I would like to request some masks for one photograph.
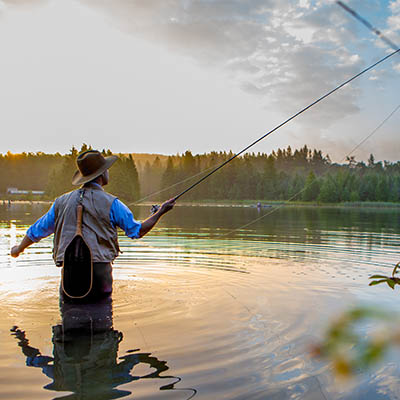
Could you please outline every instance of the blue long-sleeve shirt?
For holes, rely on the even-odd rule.
[[[141,223],[135,220],[132,213],[126,205],[116,198],[111,205],[110,214],[110,221],[114,228],[119,226],[129,238],[139,238],[139,232],[141,227]],[[55,221],[55,208],[54,202],[49,211],[40,218],[28,229],[26,234],[33,242],[37,242],[53,233],[54,233]]]

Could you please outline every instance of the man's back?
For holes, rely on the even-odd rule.
[[[91,250],[93,262],[111,262],[118,256],[119,250],[116,227],[111,224],[110,217],[110,213],[111,207],[116,197],[103,191],[103,189],[97,184],[89,183],[82,188],[65,194],[56,199],[55,204],[55,217],[54,240],[53,256],[56,263],[59,264],[63,262],[65,249],[71,241],[75,234],[77,218],[77,208],[81,194],[83,191],[82,203],[83,207],[82,228],[82,235]]]

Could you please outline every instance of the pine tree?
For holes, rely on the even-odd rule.
[[[167,188],[177,183],[176,170],[173,164],[173,161],[171,156],[169,156],[167,160],[167,164],[161,180],[161,188]],[[163,193],[163,196],[168,197],[173,197],[174,193],[175,193],[172,187],[171,189],[170,189]]]
[[[275,166],[275,161],[273,155],[266,158],[263,171],[261,176],[261,180],[263,184],[263,198],[269,200],[273,200],[278,198],[277,181],[277,172]],[[260,197],[262,196],[257,196]]]
[[[313,201],[317,199],[319,195],[320,190],[320,186],[318,181],[313,171],[310,171],[305,182],[304,190],[302,194],[302,199],[305,201]]]
[[[322,179],[322,183],[320,188],[320,192],[318,197],[318,201],[329,203],[330,202],[338,202],[339,200],[335,183],[331,176],[328,175]]]
[[[378,181],[376,187],[376,200],[385,202],[389,200],[390,193],[390,189],[388,180],[385,175],[381,175],[378,177]]]

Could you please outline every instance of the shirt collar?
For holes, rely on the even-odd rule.
[[[96,182],[95,182],[91,181],[93,182],[89,182],[84,185],[84,187],[91,187],[91,188],[103,190],[102,186]]]

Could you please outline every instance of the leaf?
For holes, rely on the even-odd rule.
[[[372,275],[374,276],[370,276],[369,279],[387,279],[388,277],[389,276],[377,275]]]
[[[335,360],[334,361],[334,367],[336,371],[339,375],[346,376],[348,377],[349,376],[352,374],[352,370],[349,361],[343,358],[339,357]]]
[[[392,279],[387,279],[386,281],[389,287],[391,287],[394,291],[395,283]]]
[[[371,286],[386,282],[387,282],[387,279],[383,279],[381,280],[373,281],[369,283],[369,286]]]
[[[364,353],[361,358],[360,361],[363,365],[368,366],[372,365],[373,364],[377,361],[382,358],[384,352],[387,346],[387,343],[383,342],[370,342],[367,346]]]

